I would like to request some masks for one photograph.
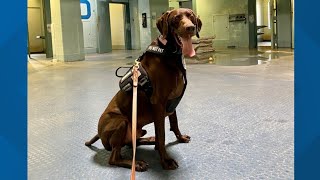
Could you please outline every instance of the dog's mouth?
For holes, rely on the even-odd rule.
[[[177,44],[182,48],[182,52],[184,56],[192,57],[196,54],[194,49],[192,45],[192,35],[182,36],[184,37],[177,35],[176,34],[175,39]]]

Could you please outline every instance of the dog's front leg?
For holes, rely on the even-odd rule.
[[[178,124],[176,112],[176,109],[173,114],[169,115],[170,129],[172,131],[173,131],[177,138],[180,143],[188,143],[190,140],[190,136],[186,135],[182,135],[179,129]]]
[[[176,169],[178,167],[178,163],[167,154],[165,147],[165,110],[163,105],[158,104],[154,104],[152,110],[153,108],[153,116],[155,129],[156,149],[158,149],[160,157],[162,167],[165,169],[170,170]]]

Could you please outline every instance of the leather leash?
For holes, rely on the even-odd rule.
[[[133,77],[132,75],[133,81],[133,91],[132,110],[132,141],[133,155],[131,173],[131,180],[135,180],[135,164],[136,146],[136,136],[137,118],[137,90],[138,86],[139,68],[140,61],[139,63],[136,59],[135,64],[132,69]]]

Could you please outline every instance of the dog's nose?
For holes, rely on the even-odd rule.
[[[189,26],[187,26],[186,29],[187,32],[192,33],[195,31],[195,26],[193,25]]]

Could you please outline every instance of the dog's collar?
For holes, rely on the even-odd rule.
[[[146,52],[149,52],[165,56],[179,55],[180,57],[182,54],[182,50],[181,48],[174,45],[170,45],[172,44],[166,41],[168,40],[162,38],[160,35],[157,39],[156,43],[153,43],[147,47]]]

